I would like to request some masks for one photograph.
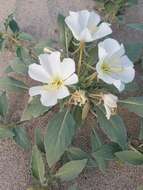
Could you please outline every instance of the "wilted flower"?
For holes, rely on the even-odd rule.
[[[85,91],[81,90],[76,90],[72,95],[70,101],[71,104],[82,106],[83,105],[86,103],[87,99],[85,95]]]
[[[62,99],[70,95],[70,93],[67,87],[69,85],[70,85],[74,84],[78,82],[78,78],[76,74],[75,73],[75,61],[69,58],[65,58],[61,63],[60,58],[60,52],[53,52],[50,54],[43,54],[39,55],[40,65],[34,63],[29,66],[29,72],[28,70],[29,75],[31,78],[40,82],[44,83],[43,85],[39,86],[31,87],[29,91],[30,96],[41,95],[40,99],[42,104],[46,106],[52,106],[56,104],[58,99]]]
[[[75,12],[70,11],[70,15],[65,18],[65,21],[68,26],[72,32],[76,40],[84,42],[91,42],[95,40],[97,40],[106,36],[112,33],[112,31],[109,24],[105,22],[100,23],[101,21],[100,16],[95,12],[94,11],[90,12],[87,10],[81,10],[83,11]]]
[[[99,43],[98,47],[99,61],[96,66],[96,70],[98,74],[98,78],[102,79],[105,82],[109,84],[113,84],[119,91],[121,91],[125,88],[125,84],[130,82],[134,79],[135,75],[134,65],[133,64],[129,58],[125,55],[125,50],[123,44],[120,45],[116,40],[112,39],[109,38],[100,43]]]
[[[104,102],[104,106],[106,111],[106,115],[107,119],[110,119],[111,115],[114,115],[116,113],[117,105],[118,97],[110,93],[108,94],[104,94],[103,93],[102,98]]]

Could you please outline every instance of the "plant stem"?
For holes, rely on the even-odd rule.
[[[84,46],[84,42],[81,41],[80,44],[80,49],[79,58],[77,70],[78,76],[80,73],[81,67],[83,54]]]

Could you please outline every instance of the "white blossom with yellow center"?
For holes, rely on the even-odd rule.
[[[100,17],[97,13],[93,11],[89,12],[88,10],[81,10],[83,11],[76,12],[70,11],[70,15],[65,18],[65,22],[72,32],[76,40],[84,42],[91,42],[95,40],[97,40],[106,36],[112,33],[112,31],[109,24],[105,22],[99,23],[101,22],[101,18]]]
[[[108,120],[109,120],[112,114],[113,116],[116,112],[117,106],[118,97],[110,93],[106,94],[103,94],[102,97],[104,104],[104,105],[106,112],[106,116]]]
[[[134,66],[132,62],[125,54],[125,50],[123,45],[122,44],[120,45],[116,40],[109,38],[98,44],[98,48],[99,60],[96,66],[96,70],[98,74],[98,78],[103,80],[104,82],[108,84],[112,84],[120,91],[121,91],[125,88],[125,84],[130,82],[134,79],[135,75],[135,73]]]
[[[70,93],[67,87],[68,86],[74,84],[78,82],[78,78],[76,74],[75,73],[75,64],[74,60],[70,58],[65,58],[61,63],[60,56],[60,52],[56,51],[57,52],[53,52],[50,54],[43,54],[39,55],[40,65],[34,63],[29,66],[29,71],[28,69],[29,76],[33,79],[38,81],[44,83],[43,85],[31,87],[29,91],[30,96],[31,96],[41,95],[41,99],[40,97],[41,103],[45,106],[53,106],[58,103],[58,99],[62,99],[70,95]]]

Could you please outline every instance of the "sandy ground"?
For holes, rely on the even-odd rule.
[[[13,11],[15,11],[17,19],[23,31],[29,32],[33,35],[38,39],[47,39],[53,37],[58,38],[56,19],[57,15],[60,13],[67,15],[69,10],[92,9],[95,4],[94,1],[90,0],[41,0],[42,1],[34,0],[0,0],[0,21],[2,21],[7,15]],[[138,185],[143,184],[143,167],[123,166],[118,166],[114,164],[110,164],[110,166],[106,174],[102,174],[101,172],[96,169],[93,169],[85,172],[81,175],[77,181],[81,190],[136,190]],[[5,140],[0,142],[0,190],[26,190],[31,182],[29,167],[29,153],[26,153],[13,142],[10,140]],[[119,28],[115,27],[115,30],[114,35],[123,42],[126,41],[136,41],[140,42],[143,38],[143,34],[140,32],[135,32],[126,28],[127,27]],[[128,10],[126,14],[126,18],[127,22],[143,22],[143,0],[140,0],[140,4],[138,6]],[[21,104],[21,94],[16,99],[13,94],[11,103],[12,107],[10,117],[13,120],[19,118],[21,112],[24,106],[24,98]],[[13,56],[9,53],[1,54],[0,60],[1,68],[0,74],[1,76],[5,66]],[[43,121],[39,120],[34,121],[25,127],[29,128],[30,134],[33,132],[31,128],[38,126],[43,127],[46,120],[44,119]],[[137,128],[137,124],[136,120],[130,120],[131,116],[129,115],[125,117],[128,124],[132,126],[132,130]]]

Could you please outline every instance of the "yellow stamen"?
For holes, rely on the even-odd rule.
[[[58,77],[57,77],[53,79],[51,83],[48,84],[43,86],[43,89],[47,91],[52,90],[58,89],[62,86],[64,85],[64,81]]]

